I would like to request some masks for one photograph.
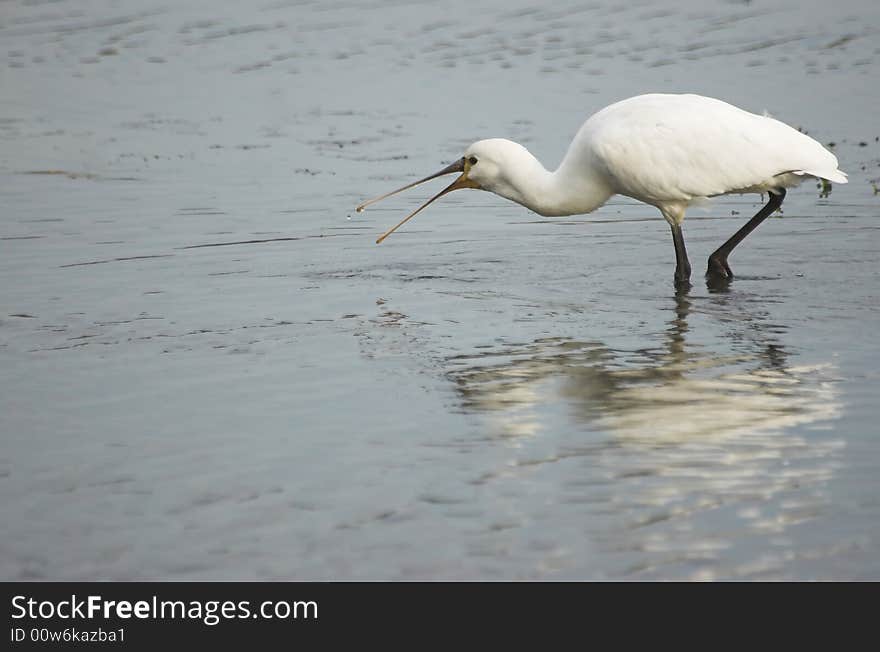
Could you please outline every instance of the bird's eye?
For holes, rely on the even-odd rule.
[[[478,161],[476,157],[475,156],[471,156],[468,160],[468,161],[471,166],[476,165]]]

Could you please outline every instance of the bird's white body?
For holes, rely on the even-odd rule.
[[[473,144],[464,154],[480,161],[469,170],[469,178],[483,188],[517,202],[544,216],[561,216],[592,212],[617,193],[658,207],[670,223],[681,224],[686,207],[698,199],[732,193],[761,193],[796,186],[807,175],[846,184],[846,175],[838,169],[837,158],[814,139],[771,117],[753,114],[719,100],[697,95],[645,94],[614,103],[592,115],[579,129],[557,171],[550,172],[521,145],[504,139],[487,139]]]

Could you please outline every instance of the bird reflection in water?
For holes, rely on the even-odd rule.
[[[772,333],[762,338],[760,318],[744,317],[728,323],[739,330],[730,339],[748,342],[749,351],[718,354],[698,346],[688,347],[688,318],[694,304],[686,292],[675,295],[674,315],[666,330],[662,347],[630,351],[610,349],[600,342],[546,337],[524,345],[488,350],[449,359],[456,368],[450,373],[466,410],[498,413],[498,435],[536,434],[542,426],[528,418],[528,411],[557,396],[569,403],[577,420],[628,441],[686,441],[695,436],[727,437],[741,433],[769,430],[833,419],[838,412],[832,364],[789,367],[787,352]],[[725,303],[726,296],[710,297],[717,307]],[[524,417],[531,425],[519,423]],[[510,412],[510,421],[501,413]]]
[[[588,538],[611,554],[628,556],[630,567],[623,575],[670,576],[670,566],[682,565],[690,578],[773,576],[794,554],[785,534],[791,526],[814,518],[829,506],[826,485],[837,467],[842,441],[826,428],[841,412],[833,365],[794,366],[778,338],[780,329],[744,309],[748,301],[741,296],[721,293],[695,299],[683,291],[675,296],[668,325],[654,349],[616,350],[598,342],[553,337],[449,359],[450,375],[465,411],[485,416],[489,436],[509,450],[502,464],[481,479],[482,484],[530,479],[553,484],[568,504],[580,503]],[[721,352],[691,342],[689,323],[698,300],[701,314],[715,315],[729,332]],[[718,565],[719,551],[745,545],[766,547],[757,556],[754,550],[737,561],[728,549],[725,565]],[[726,514],[719,533],[719,509]]]

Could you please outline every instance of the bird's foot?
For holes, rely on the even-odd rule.
[[[676,296],[684,296],[688,295],[692,287],[689,279],[684,279],[674,278],[674,284],[675,292]]]
[[[674,277],[674,283],[677,288],[685,286],[690,287],[690,283],[691,269],[689,263],[685,262],[684,264],[677,264],[676,267]]]
[[[733,273],[727,261],[726,257],[717,256],[713,254],[708,260],[708,266],[706,274],[707,278],[719,280],[729,280],[733,278]]]
[[[708,289],[712,292],[727,292],[733,277],[732,271],[725,257],[717,257],[713,255],[709,258],[706,279]]]

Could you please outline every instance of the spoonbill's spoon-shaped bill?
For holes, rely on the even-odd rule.
[[[400,188],[362,203],[356,208],[356,212],[362,212],[367,206],[438,177],[458,172],[462,173],[455,181],[423,204],[376,240],[376,244],[380,244],[383,240],[414,216],[437,199],[454,190],[465,188],[479,188],[479,185],[467,179],[469,164],[466,158],[462,158],[438,172]]]

